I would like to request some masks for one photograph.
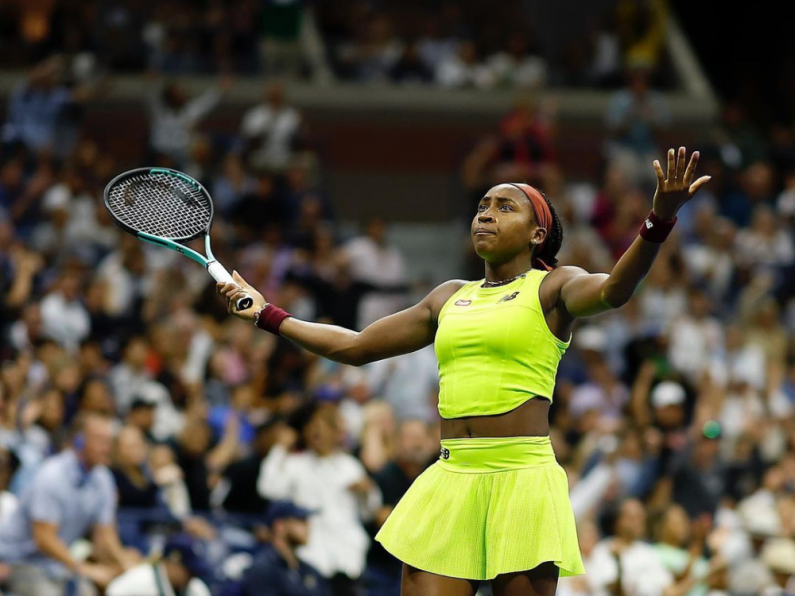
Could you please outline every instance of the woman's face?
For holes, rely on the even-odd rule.
[[[327,415],[320,413],[316,413],[304,429],[304,437],[307,447],[313,451],[321,455],[325,455],[331,453],[337,445],[337,430],[333,424],[328,420]]]
[[[478,204],[477,211],[471,226],[471,235],[476,254],[490,263],[499,264],[507,262],[524,253],[530,254],[534,243],[540,244],[546,236],[547,231],[537,225],[533,208],[528,198],[520,189],[507,184],[501,184],[490,189]]]
[[[135,427],[127,427],[120,432],[117,441],[117,453],[119,464],[127,466],[132,466],[139,467],[145,463],[148,455],[146,442],[140,430]]]

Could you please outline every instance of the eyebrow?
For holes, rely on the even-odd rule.
[[[509,202],[518,205],[518,202],[509,197],[497,196],[493,198],[493,199],[499,203],[507,203]],[[478,203],[482,203],[487,200],[492,200],[491,196],[486,195]]]

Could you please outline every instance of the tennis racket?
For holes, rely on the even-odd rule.
[[[125,231],[144,241],[168,248],[186,256],[203,265],[217,282],[237,284],[229,273],[215,258],[211,249],[210,233],[214,212],[211,196],[200,183],[184,173],[164,168],[140,168],[120,174],[107,185],[104,192],[104,203],[115,223]],[[204,236],[206,257],[183,244]],[[246,296],[237,300],[236,307],[238,311],[247,310],[253,303],[252,297]]]

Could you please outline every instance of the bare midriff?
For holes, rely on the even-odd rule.
[[[513,410],[501,414],[485,416],[475,416],[441,420],[441,439],[487,437],[547,436],[549,432],[549,423],[548,418],[550,406],[550,400],[539,397],[528,400]]]

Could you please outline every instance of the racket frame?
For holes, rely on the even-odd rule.
[[[114,222],[126,232],[146,242],[159,246],[163,246],[188,257],[205,267],[212,277],[219,282],[237,284],[233,277],[217,260],[212,252],[210,236],[214,215],[214,207],[210,194],[201,183],[181,172],[167,168],[145,167],[127,171],[114,177],[105,188],[103,199],[106,207]],[[142,174],[163,174],[177,177],[197,188],[207,197],[210,211],[209,221],[205,229],[189,236],[173,239],[160,237],[137,230],[121,221],[114,213],[109,204],[110,190],[116,186],[122,180]],[[206,257],[195,250],[182,244],[196,239],[204,235],[204,241]],[[237,310],[245,310],[250,307],[253,302],[249,296],[237,300]]]

